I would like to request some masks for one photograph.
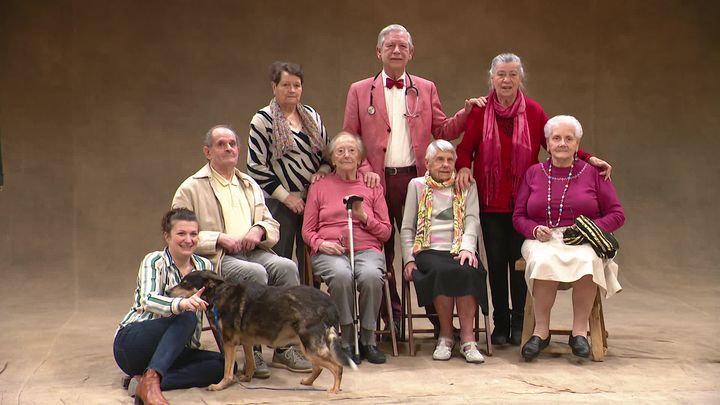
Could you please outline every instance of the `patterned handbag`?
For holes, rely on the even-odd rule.
[[[605,259],[613,258],[619,248],[619,244],[617,240],[612,234],[601,229],[592,220],[581,214],[575,221],[575,225],[566,229],[563,233],[563,243],[570,245],[579,245],[585,243],[589,243],[599,257]]]

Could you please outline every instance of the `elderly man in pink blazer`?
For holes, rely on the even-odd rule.
[[[448,118],[443,111],[436,86],[433,82],[407,73],[405,68],[413,55],[413,45],[410,33],[402,25],[394,24],[386,27],[380,31],[376,49],[377,58],[383,63],[383,69],[376,76],[353,83],[348,92],[343,125],[343,130],[359,135],[364,142],[367,157],[360,169],[368,186],[381,183],[385,189],[390,220],[399,230],[403,217],[402,210],[409,180],[426,172],[424,156],[432,135],[436,138],[450,140],[458,138],[464,129],[467,116],[474,104],[485,105],[480,99],[466,99],[464,108]],[[393,275],[394,243],[394,227],[393,234],[384,246],[391,291],[392,308],[396,319],[400,319],[401,306]]]

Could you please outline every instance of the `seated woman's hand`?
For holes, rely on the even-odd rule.
[[[179,304],[179,308],[183,311],[203,311],[207,309],[207,302],[202,299],[201,297],[204,291],[205,287],[203,287],[190,297],[182,299]]]
[[[328,241],[324,241],[319,245],[318,251],[323,254],[332,255],[343,255],[345,252],[345,248],[341,245],[337,243]]]
[[[548,227],[543,225],[538,225],[533,231],[533,233],[536,239],[542,242],[546,242],[550,240],[552,234],[552,230]]]
[[[367,224],[368,218],[367,214],[364,210],[362,201],[354,201],[352,205],[352,211],[353,217],[354,217],[364,224]]]
[[[454,258],[459,261],[461,265],[467,264],[475,268],[479,267],[478,266],[478,260],[475,254],[469,251],[465,250],[461,250],[457,256]]]
[[[413,261],[406,263],[404,269],[403,274],[404,278],[408,281],[412,281],[412,274],[417,268],[416,263]]]

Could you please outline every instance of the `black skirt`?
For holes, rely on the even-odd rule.
[[[432,304],[434,297],[441,295],[453,297],[459,297],[469,295],[473,295],[476,299],[484,314],[488,313],[488,301],[486,283],[487,273],[481,261],[477,269],[466,264],[462,265],[448,251],[424,250],[414,256],[418,271],[412,272],[419,306],[426,306]]]

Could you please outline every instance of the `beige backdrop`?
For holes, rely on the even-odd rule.
[[[52,280],[53,289],[40,292],[57,305],[75,307],[86,298],[129,296],[142,255],[161,246],[158,222],[179,182],[205,163],[199,146],[205,130],[216,123],[230,123],[245,137],[250,117],[272,97],[265,70],[277,58],[303,64],[306,74],[303,101],[318,108],[330,133],[338,132],[349,83],[375,74],[380,69],[373,50],[379,28],[396,21],[411,30],[417,50],[408,71],[436,81],[447,113],[456,112],[466,97],[486,94],[488,61],[499,52],[511,51],[523,56],[528,74],[527,93],[542,104],[549,115],[575,114],[585,126],[584,148],[614,164],[614,180],[627,213],[626,226],[620,231],[622,272],[709,272],[717,282],[718,232],[718,146],[720,67],[718,8],[716,1],[446,1],[442,2],[322,1],[313,2],[169,1],[17,1],[0,1],[0,134],[6,178],[0,197],[0,271],[11,281],[0,284],[0,294],[29,285],[41,278]],[[27,302],[6,303],[5,310],[27,309]]]

